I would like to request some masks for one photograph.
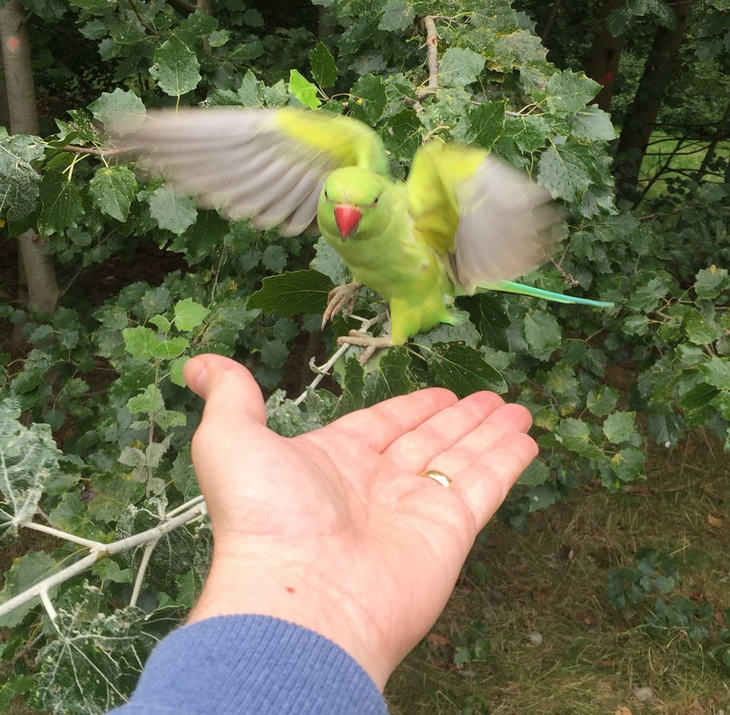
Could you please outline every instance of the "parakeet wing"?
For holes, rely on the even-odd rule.
[[[414,159],[408,181],[409,207],[414,224],[414,234],[440,254],[452,278],[465,293],[472,294],[478,286],[483,287],[524,274],[544,261],[551,241],[549,229],[559,216],[549,205],[550,195],[525,175],[478,148],[433,142],[420,148]]]
[[[197,197],[203,205],[218,209],[231,219],[248,218],[261,230],[278,226],[282,235],[298,235],[315,223],[318,199],[324,179],[334,169],[355,165],[380,173],[387,173],[387,161],[382,143],[376,133],[359,121],[334,114],[286,108],[265,110],[218,108],[152,112],[139,129],[122,140],[123,147],[140,155],[141,165],[163,172],[172,184]]]

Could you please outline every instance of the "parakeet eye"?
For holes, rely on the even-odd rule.
[[[325,199],[329,201],[329,196],[327,191],[325,188],[324,195]]]
[[[379,200],[380,196],[377,196],[374,200],[372,204],[373,206],[377,205]]]

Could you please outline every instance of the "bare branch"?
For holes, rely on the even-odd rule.
[[[39,597],[43,600],[43,593],[50,604],[47,594],[49,590],[81,573],[95,564],[99,560],[131,549],[141,545],[155,543],[164,536],[187,523],[204,515],[207,511],[204,501],[200,501],[192,507],[173,517],[166,516],[162,523],[145,531],[108,544],[100,544],[96,547],[90,548],[90,553],[72,565],[50,576],[0,605],[0,617],[10,612],[34,598]],[[48,611],[48,606],[44,599],[44,605]]]
[[[430,94],[436,93],[438,89],[438,76],[439,72],[438,57],[438,42],[439,36],[436,28],[434,16],[429,15],[424,18],[424,23],[427,35],[426,40],[427,53],[429,72],[429,77],[428,84],[425,88],[421,88],[417,90],[416,94],[418,98],[422,98]]]

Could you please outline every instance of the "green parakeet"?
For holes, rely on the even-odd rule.
[[[454,297],[488,289],[520,293],[561,302],[607,307],[613,304],[566,296],[511,282],[546,260],[551,226],[557,217],[544,190],[520,172],[478,148],[432,141],[418,149],[406,182],[395,181],[389,176],[387,155],[378,134],[358,120],[328,113],[295,109],[220,109],[153,112],[134,134],[126,139],[127,147],[140,155],[143,165],[163,171],[172,184],[196,196],[203,205],[216,208],[231,219],[248,218],[259,229],[277,228],[282,235],[296,235],[316,228],[348,265],[356,284],[364,284],[390,302],[391,336],[375,338],[354,332],[339,340],[373,348],[405,343],[410,336],[430,329],[441,322],[456,324],[461,320],[453,309]],[[354,301],[354,292],[344,287],[332,292],[324,320]]]

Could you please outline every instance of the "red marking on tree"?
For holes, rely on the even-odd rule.
[[[14,36],[10,36],[7,41],[7,45],[8,49],[12,52],[16,52],[20,46],[20,41],[18,37]]]

